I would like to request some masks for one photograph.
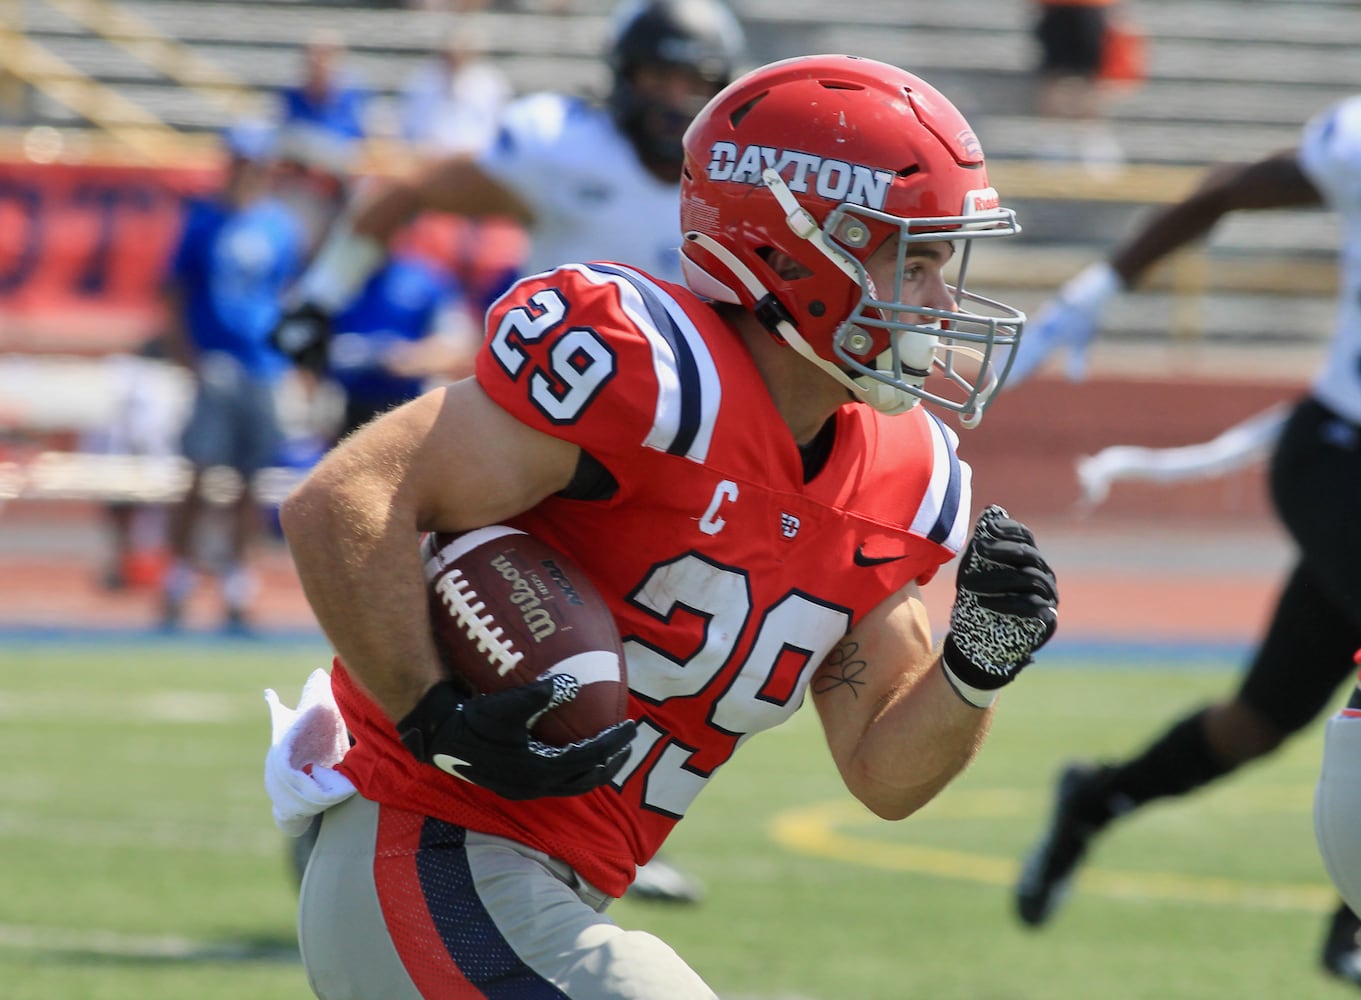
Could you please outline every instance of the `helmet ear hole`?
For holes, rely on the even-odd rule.
[[[787,254],[770,246],[764,246],[756,250],[757,255],[782,279],[788,281],[794,281],[812,276],[813,272],[808,268]]]

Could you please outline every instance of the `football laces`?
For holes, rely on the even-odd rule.
[[[501,677],[510,674],[524,657],[524,652],[516,650],[513,643],[491,614],[485,613],[486,605],[461,571],[455,568],[451,570],[435,586],[442,602],[458,625],[494,666]]]

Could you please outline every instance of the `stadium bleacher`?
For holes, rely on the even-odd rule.
[[[1137,0],[1126,5],[1150,36],[1149,80],[1112,111],[1129,158],[1137,162],[1204,163],[1290,141],[1303,118],[1359,83],[1350,55],[1361,40],[1361,25],[1351,3],[1328,0]],[[23,28],[28,38],[155,112],[176,129],[206,129],[221,125],[221,109],[205,96],[211,85],[190,89],[124,47],[139,29],[175,40],[224,74],[218,84],[265,91],[291,81],[295,68],[293,53],[319,26],[339,32],[351,46],[350,67],[387,101],[408,72],[439,43],[448,15],[369,3],[164,0],[22,0]],[[810,51],[850,51],[913,68],[951,94],[984,134],[994,158],[1029,157],[1033,152],[1035,121],[1029,112],[1033,50],[1026,2],[983,0],[949,4],[877,0],[852,7],[801,0],[740,0],[734,5],[748,27],[753,62]],[[570,15],[501,7],[459,16],[477,29],[518,90],[600,87],[606,79],[598,58],[611,4],[605,0],[574,0]],[[41,97],[35,109],[39,121],[70,125],[72,113]]]
[[[220,128],[226,103],[242,92],[255,94],[257,107],[267,106],[267,92],[293,80],[297,49],[319,26],[338,32],[350,45],[349,67],[376,92],[375,118],[390,121],[395,93],[404,78],[441,38],[449,15],[374,3],[163,0],[20,0],[26,37],[180,131]],[[1129,163],[1191,166],[1251,155],[1292,142],[1303,119],[1361,82],[1350,56],[1361,36],[1353,4],[1336,0],[1133,0],[1125,6],[1150,36],[1149,80],[1114,106],[1111,120]],[[948,92],[974,123],[995,164],[1032,161],[1044,146],[1046,127],[1031,111],[1033,43],[1028,4],[1014,0],[977,0],[951,4],[875,0],[849,8],[806,0],[739,0],[733,5],[747,24],[753,62],[809,51],[850,51],[913,68]],[[523,0],[458,16],[476,29],[519,92],[543,88],[597,90],[606,82],[599,54],[613,0],[574,0],[568,13],[546,13]],[[76,124],[80,116],[41,92],[33,103],[37,121],[60,126]],[[1031,226],[1031,237],[1049,243],[1048,212],[1039,212]],[[1126,178],[1105,177],[1106,217]],[[1028,174],[1009,195],[1030,199]],[[146,38],[166,40],[157,59]],[[1120,218],[1144,200],[1133,195]],[[1057,163],[1051,168],[1062,176],[1073,164]]]

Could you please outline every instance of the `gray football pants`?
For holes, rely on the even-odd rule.
[[[715,995],[670,947],[649,933],[624,930],[601,912],[613,900],[583,881],[565,864],[514,842],[376,804],[357,795],[326,812],[302,884],[299,914],[299,941],[310,984],[320,1000],[541,1000],[715,1000]]]

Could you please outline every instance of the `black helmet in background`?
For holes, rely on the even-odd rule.
[[[718,0],[645,0],[625,4],[615,15],[607,57],[613,78],[609,104],[617,123],[649,166],[675,171],[678,180],[683,157],[682,137],[686,128],[705,103],[735,77],[745,56],[745,36],[733,12]]]

